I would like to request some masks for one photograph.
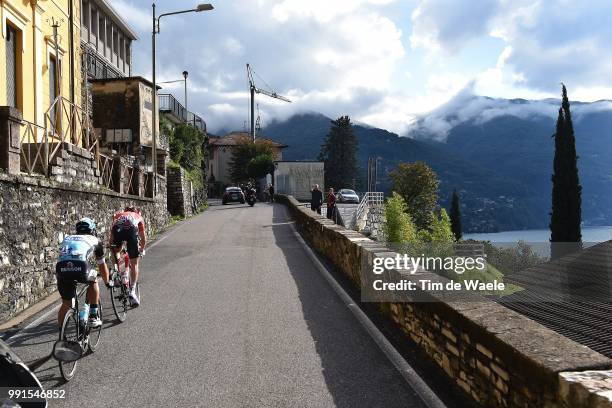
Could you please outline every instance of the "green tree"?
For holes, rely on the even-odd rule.
[[[325,162],[324,179],[326,188],[332,187],[336,189],[351,187],[354,189],[357,177],[357,155],[358,143],[353,131],[352,125],[349,116],[343,116],[335,120],[331,121],[330,131],[327,136],[319,154],[319,160]]]
[[[383,227],[384,234],[387,242],[402,244],[410,243],[416,241],[416,229],[412,221],[410,216],[407,212],[407,205],[401,196],[397,193],[393,192],[391,197],[387,199],[384,210],[385,220]]]
[[[554,170],[552,177],[552,208],[550,225],[551,235],[550,242],[555,243],[563,242],[572,243],[578,243],[575,248],[552,246],[551,256],[555,258],[580,247],[581,237],[581,194],[582,188],[579,180],[575,142],[575,138],[566,87],[562,83],[562,103],[559,111],[555,135],[555,150],[553,166]]]
[[[250,178],[255,179],[259,179],[266,176],[267,174],[272,172],[273,164],[273,159],[271,155],[265,154],[261,154],[249,160],[247,164],[247,174]]]
[[[232,149],[232,158],[229,164],[230,168],[230,174],[232,181],[236,183],[246,181],[253,178],[264,177],[266,173],[261,174],[262,168],[268,166],[268,172],[275,156],[275,150],[271,141],[264,139],[256,139],[255,143],[249,137],[239,138],[236,144]]]
[[[412,163],[400,163],[396,169],[389,174],[393,182],[392,191],[396,192],[403,198],[407,205],[408,211],[418,229],[428,229],[432,221],[432,215],[436,205],[439,182],[436,173],[428,166],[422,162],[416,162]]]
[[[458,242],[462,237],[462,233],[461,216],[460,209],[459,196],[456,190],[454,190],[452,196],[450,214],[451,228],[454,235]]]

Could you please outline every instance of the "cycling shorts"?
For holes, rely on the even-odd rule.
[[[127,250],[128,255],[130,259],[135,259],[140,256],[139,249],[139,240],[138,231],[137,227],[131,226],[126,227],[113,227],[113,240],[112,244],[120,248],[123,242],[126,242]]]

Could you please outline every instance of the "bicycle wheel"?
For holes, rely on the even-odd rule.
[[[114,284],[110,289],[110,293],[111,301],[114,313],[117,318],[120,322],[124,322],[127,318],[128,302],[128,298],[127,293],[124,286],[121,281],[118,277],[118,273],[115,271],[111,278]]]
[[[101,335],[103,325],[98,326],[100,327],[95,328],[91,328],[89,334],[89,341],[88,343],[89,349],[92,353],[97,350]],[[101,320],[103,319],[102,306],[101,300],[98,305],[98,316]]]
[[[78,315],[73,308],[66,313],[60,333],[60,339],[67,341],[79,341]],[[73,378],[77,368],[78,360],[71,362],[65,362],[59,361],[60,372],[65,381],[69,381]]]

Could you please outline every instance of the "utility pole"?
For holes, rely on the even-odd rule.
[[[157,152],[156,154],[157,145],[156,141],[157,137],[156,120],[157,122],[157,111],[156,72],[156,36],[158,29],[156,15],[156,6],[154,2],[152,5],[153,15],[152,48],[152,79],[153,83],[152,94],[152,153],[153,179],[153,195],[155,199],[157,196]]]

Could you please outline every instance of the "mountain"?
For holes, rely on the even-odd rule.
[[[440,201],[443,206],[449,206],[452,189],[456,188],[462,193],[463,216],[466,230],[483,231],[522,227],[526,221],[533,223],[538,220],[524,218],[529,211],[529,201],[532,193],[518,181],[505,179],[483,167],[475,165],[457,155],[449,153],[444,144],[437,142],[416,140],[398,135],[382,129],[354,125],[354,130],[359,143],[358,160],[361,165],[361,177],[363,181],[367,177],[365,168],[368,157],[379,157],[379,173],[380,189],[388,192],[391,186],[388,174],[401,162],[424,161],[436,171],[441,181],[440,190]],[[296,115],[283,122],[273,122],[261,132],[265,136],[289,145],[283,154],[284,160],[312,160],[317,158],[324,139],[329,130],[331,119],[321,114],[308,113]],[[500,198],[505,195],[523,198],[518,202],[514,202],[510,199]],[[495,220],[498,215],[500,220]]]
[[[388,192],[391,185],[388,175],[400,162],[424,161],[436,171],[441,182],[439,197],[441,206],[449,207],[452,190],[456,188],[460,194],[464,228],[466,232],[487,232],[522,229],[547,228],[549,222],[552,163],[554,148],[553,135],[560,101],[552,99],[533,101],[521,99],[498,99],[464,94],[460,94],[445,105],[415,121],[404,138],[382,129],[355,124],[354,129],[359,143],[358,160],[361,165],[361,179],[366,180],[365,168],[368,157],[380,157],[380,189]],[[612,102],[600,101],[591,103],[571,102],[578,151],[580,179],[583,187],[583,221],[585,225],[612,225]],[[273,122],[262,131],[264,135],[289,145],[284,154],[285,160],[312,160],[316,158],[330,126],[331,118],[315,113],[296,115],[283,122]]]

